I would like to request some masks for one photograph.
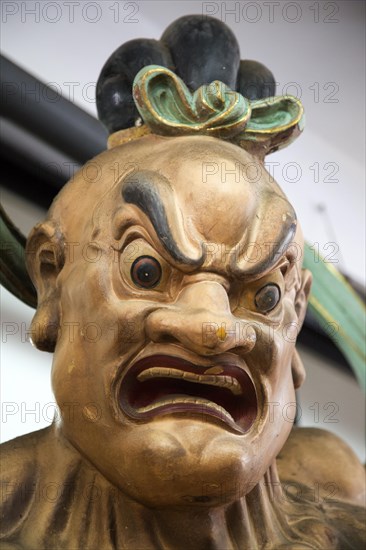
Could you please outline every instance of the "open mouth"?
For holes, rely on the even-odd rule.
[[[255,387],[250,377],[242,368],[226,362],[209,366],[196,365],[177,357],[162,355],[155,355],[142,359],[134,364],[125,375],[120,386],[118,399],[121,408],[126,414],[134,419],[149,419],[163,414],[182,413],[201,416],[202,420],[206,420],[210,417],[214,420],[223,422],[236,432],[245,433],[251,428],[257,416],[258,407]]]

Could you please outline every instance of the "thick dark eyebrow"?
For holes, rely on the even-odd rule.
[[[246,268],[241,272],[239,269],[235,272],[240,273],[246,276],[257,276],[260,274],[264,274],[270,270],[276,269],[276,265],[280,262],[283,257],[286,257],[286,252],[296,233],[296,222],[291,222],[287,225],[283,226],[279,235],[277,235],[277,241],[274,243],[268,243],[274,245],[270,253],[261,261],[257,263],[251,268]]]
[[[274,268],[282,256],[286,256],[289,247],[295,236],[297,228],[297,219],[296,214],[292,206],[288,201],[286,197],[281,195],[274,190],[270,189],[265,189],[261,194],[258,208],[256,211],[256,215],[249,227],[249,231],[245,236],[245,241],[242,242],[244,255],[243,252],[235,265],[234,261],[231,266],[233,273],[239,276],[250,277],[257,277],[269,271]],[[254,257],[248,252],[248,248],[253,245]],[[264,250],[267,245],[271,247],[268,253]],[[257,259],[258,246],[259,248],[259,258]]]
[[[204,257],[202,253],[198,258],[190,257],[182,251],[173,237],[168,221],[166,209],[162,198],[159,193],[159,186],[164,185],[165,190],[173,191],[169,182],[164,176],[152,171],[139,171],[131,174],[126,177],[123,183],[122,192],[122,196],[126,203],[134,204],[149,218],[162,245],[176,262],[196,266],[200,266],[203,262]]]

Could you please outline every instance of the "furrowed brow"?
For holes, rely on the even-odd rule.
[[[168,180],[164,176],[152,171],[139,171],[127,176],[123,183],[122,192],[122,196],[126,203],[132,204],[136,206],[149,218],[162,245],[176,262],[193,266],[200,266],[204,259],[201,248],[199,256],[193,257],[188,249],[187,243],[178,244],[172,233],[168,218],[170,214],[175,220],[179,220],[179,216],[177,212],[169,212],[172,208],[176,208],[174,200],[169,200],[172,196],[173,192],[172,188]],[[170,203],[166,209],[162,195],[163,193]],[[184,235],[184,229],[179,227],[181,235]]]

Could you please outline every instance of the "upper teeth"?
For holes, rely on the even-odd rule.
[[[229,389],[233,394],[238,395],[242,394],[242,388],[238,381],[233,377],[225,375],[205,375],[179,370],[180,369],[161,367],[152,367],[141,372],[137,377],[139,381],[144,381],[150,378],[161,377],[169,377],[177,379],[183,379],[189,381],[189,382],[205,384],[222,387]]]

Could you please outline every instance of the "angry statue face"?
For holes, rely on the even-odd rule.
[[[236,146],[208,137],[163,138],[152,135],[103,153],[81,170],[56,199],[47,221],[35,228],[28,241],[29,268],[38,290],[39,303],[34,325],[38,327],[34,341],[42,349],[54,349],[53,388],[61,412],[58,427],[61,434],[112,483],[132,499],[152,507],[199,505],[215,506],[241,498],[259,481],[282,447],[291,429],[295,406],[294,386],[299,386],[304,374],[295,350],[295,340],[303,320],[310,281],[309,274],[301,271],[302,241],[292,206],[258,160]]]

